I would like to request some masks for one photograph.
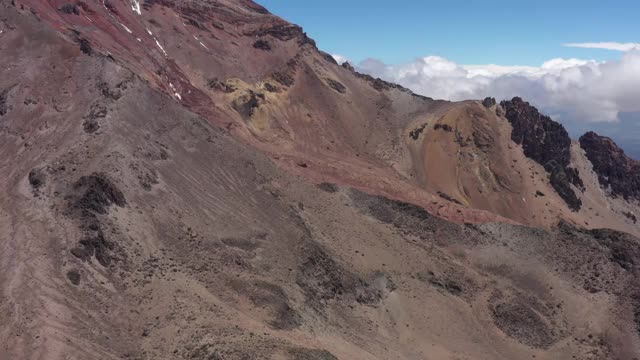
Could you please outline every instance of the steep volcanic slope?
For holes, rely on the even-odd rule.
[[[329,61],[298,28],[276,18],[248,1],[76,3],[0,2],[0,55],[3,60],[0,79],[0,246],[0,359],[495,359],[634,358],[640,354],[637,238],[611,230],[582,230],[566,223],[549,231],[505,224],[471,224],[502,217],[456,204],[468,200],[448,189],[436,189],[421,166],[428,135],[445,148],[447,137],[480,158],[476,168],[491,167],[483,183],[487,186],[507,183],[501,178],[514,175],[500,153],[527,160],[517,147],[501,139],[512,136],[508,121],[476,102],[456,104],[416,97],[406,90],[352,72]],[[519,208],[517,187],[503,211]],[[578,170],[585,179],[590,177],[585,165]],[[484,207],[500,206],[496,196]],[[461,145],[456,142],[456,131],[464,132]],[[508,183],[518,187],[518,177]]]
[[[512,121],[511,110],[502,115],[479,109],[479,103],[451,103],[418,96],[401,87],[357,73],[349,66],[340,66],[327,54],[317,49],[314,42],[300,28],[270,14],[257,4],[247,1],[143,1],[112,1],[95,4],[82,2],[75,5],[64,1],[38,2],[25,1],[17,6],[19,10],[52,25],[89,56],[110,58],[132,71],[152,87],[171,96],[179,103],[216,125],[226,127],[232,135],[268,154],[283,168],[317,182],[328,180],[414,203],[446,219],[472,222],[510,219],[521,223],[548,227],[554,225],[559,217],[580,225],[599,226],[616,217],[605,203],[597,202],[585,207],[579,205],[587,195],[571,186],[580,186],[580,177],[568,161],[568,138],[559,124],[544,119],[535,109],[521,101],[525,121]],[[531,156],[532,147],[525,143],[522,148],[513,145],[514,134],[529,126],[534,130],[538,123],[560,127],[557,132],[549,127],[548,135],[559,133],[563,151],[553,160]],[[461,129],[453,131],[430,131],[441,118],[455,118]],[[614,221],[610,226],[617,229],[637,233],[638,229],[623,221]],[[555,156],[555,148],[542,146],[539,155]],[[451,181],[451,175],[458,175],[458,184]],[[446,144],[440,149],[432,148],[439,143]],[[511,130],[509,122],[518,125]]]

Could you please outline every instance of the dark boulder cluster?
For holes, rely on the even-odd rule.
[[[525,156],[532,159],[542,165],[549,174],[550,183],[553,187],[572,210],[576,211],[580,210],[582,203],[570,185],[572,184],[578,188],[584,189],[584,185],[577,170],[571,167],[571,140],[567,132],[562,125],[554,121],[549,117],[542,114],[534,107],[520,98],[516,97],[509,101],[502,101],[500,105],[505,110],[505,116],[513,127],[511,138],[516,143],[522,145]]]
[[[495,98],[490,97],[486,97],[482,102],[483,106],[487,108],[489,108],[496,105],[496,102]]]
[[[593,165],[593,169],[597,175],[601,186],[610,191],[613,196],[621,196],[625,199],[640,199],[640,162],[628,157],[620,147],[611,139],[607,137],[598,135],[594,132],[588,132],[579,139],[580,145],[585,152],[587,157]]]
[[[6,114],[8,111],[7,101],[8,95],[8,90],[3,90],[5,91],[0,91],[0,116],[6,115]]]
[[[89,261],[93,257],[104,267],[109,266],[113,258],[111,253],[115,250],[115,244],[107,239],[99,215],[107,214],[112,204],[123,208],[127,203],[124,195],[118,187],[103,173],[94,173],[87,176],[83,176],[74,183],[72,189],[73,195],[69,195],[69,202],[70,214],[78,220],[84,236],[75,247],[70,250],[71,254],[84,261]]]
[[[410,131],[409,135],[411,139],[416,140],[418,139],[420,135],[424,130],[427,124],[424,124]]]
[[[80,13],[79,9],[77,5],[72,3],[66,3],[59,8],[59,12],[60,11],[66,14],[71,14],[80,15]]]
[[[329,86],[333,89],[339,93],[343,94],[346,93],[346,87],[341,83],[339,81],[327,78],[326,81]]]
[[[209,89],[219,92],[227,93],[231,93],[235,91],[236,89],[235,87],[227,83],[216,78],[209,80],[208,85]]]
[[[267,41],[263,39],[258,39],[260,40],[255,41],[253,45],[253,47],[260,50],[269,51],[272,49],[270,43]]]
[[[448,132],[452,132],[453,130],[454,129],[450,126],[451,125],[438,123],[434,125],[434,130],[442,130]]]
[[[85,54],[90,56],[91,55],[93,51],[92,47],[90,43],[87,39],[83,38],[80,38],[78,41],[80,46],[80,50]]]
[[[267,36],[274,38],[281,41],[289,41],[297,38],[297,43],[301,46],[307,44],[311,45],[312,47],[316,47],[315,41],[308,37],[307,35],[300,26],[295,25],[284,22],[280,23],[275,23],[268,27],[258,29],[258,30],[246,32],[244,35],[261,38]]]

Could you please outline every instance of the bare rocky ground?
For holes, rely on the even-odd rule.
[[[635,211],[634,202],[611,198],[598,186],[597,177],[582,152],[572,145],[571,156],[586,189],[571,188],[583,202],[580,212],[571,211],[553,188],[543,166],[530,160],[510,138],[510,122],[496,114],[496,103],[449,103],[430,100],[334,64],[299,30],[248,0],[174,3],[160,1],[51,2],[17,1],[0,2],[0,188],[0,359],[306,359],[634,359],[640,357],[640,253],[632,219],[617,213]],[[485,193],[468,190],[475,170],[479,175]],[[447,179],[427,170],[440,167],[455,174]],[[445,159],[453,153],[461,155],[447,168]]]

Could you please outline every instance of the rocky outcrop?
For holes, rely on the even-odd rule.
[[[484,106],[487,108],[489,108],[496,105],[496,102],[495,98],[491,97],[486,97],[482,102],[483,106]]]
[[[571,140],[567,132],[562,125],[554,121],[549,117],[540,113],[536,108],[518,97],[514,97],[511,101],[502,101],[500,105],[505,111],[505,116],[513,127],[511,137],[515,143],[522,145],[525,156],[532,159],[542,165],[549,174],[550,183],[553,187],[572,210],[577,211],[581,208],[582,203],[571,186],[572,185],[584,190],[584,185],[577,170],[571,166]]]
[[[614,196],[621,196],[625,199],[633,198],[640,199],[640,161],[629,158],[624,152],[613,140],[605,136],[601,136],[594,132],[588,132],[579,139],[580,144],[586,155],[593,165],[593,168],[598,177],[601,186],[609,191]]]

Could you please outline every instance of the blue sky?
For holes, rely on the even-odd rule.
[[[563,43],[584,42],[633,42],[640,33],[640,1],[546,0],[519,1],[493,0],[459,0],[437,1],[410,0],[400,1],[360,0],[334,0],[312,1],[290,0],[257,0],[273,13],[302,26],[324,51],[343,55],[356,62],[371,57],[390,63],[401,63],[426,55],[438,55],[463,64],[539,65],[550,58],[571,57],[604,60],[613,58],[618,55],[608,51],[562,47]]]

